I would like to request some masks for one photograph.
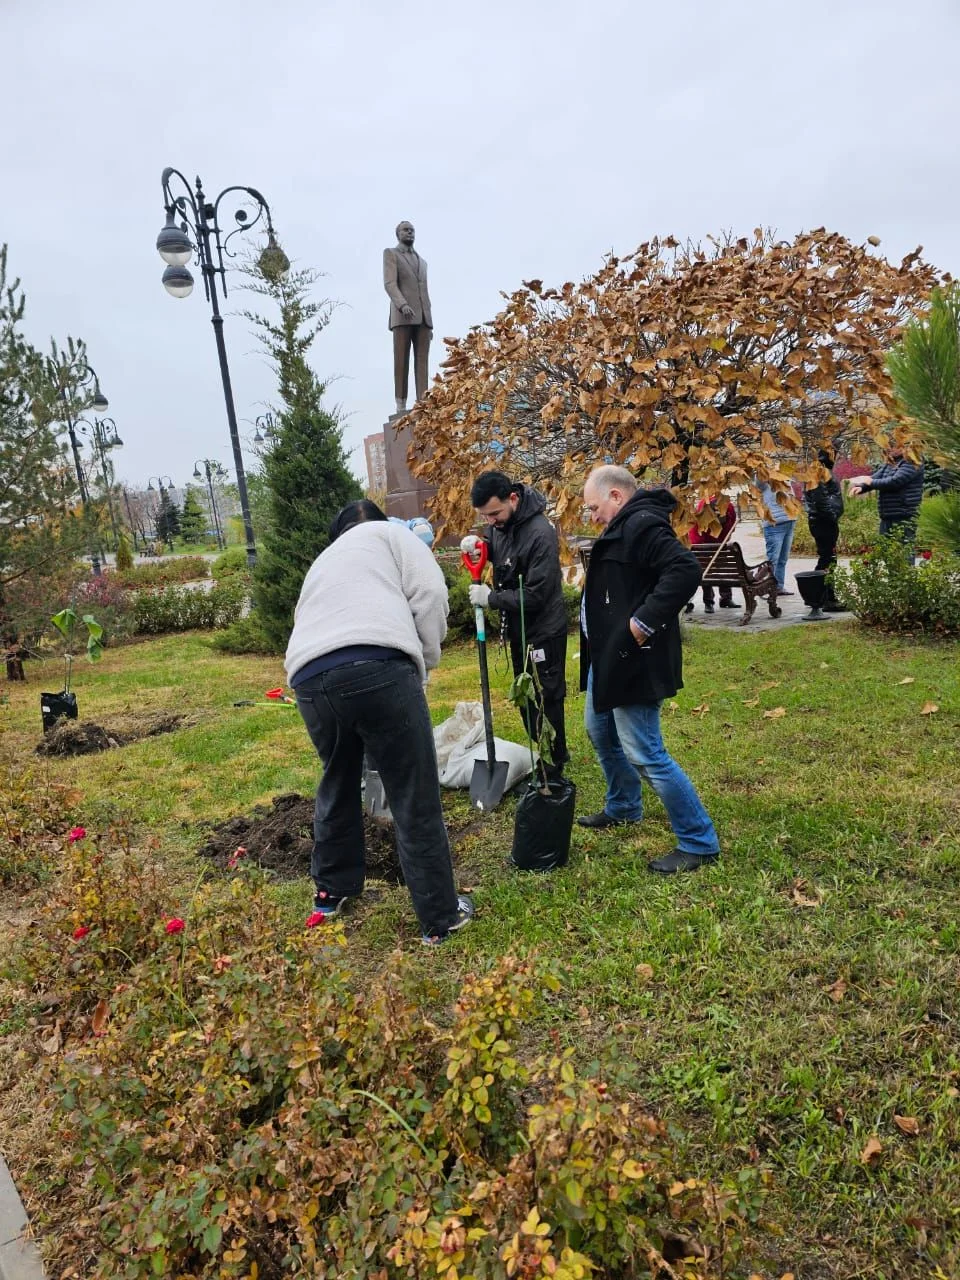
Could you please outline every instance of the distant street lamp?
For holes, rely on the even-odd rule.
[[[187,297],[193,289],[193,276],[187,265],[195,253],[201,269],[206,297],[210,302],[245,534],[248,564],[253,567],[256,560],[256,550],[234,402],[225,346],[217,288],[217,275],[225,297],[227,291],[224,256],[234,256],[227,247],[231,238],[240,232],[248,231],[264,220],[269,242],[260,254],[259,267],[267,278],[281,277],[290,267],[289,260],[277,241],[268,204],[262,195],[253,187],[237,186],[226,187],[212,203],[206,198],[199,176],[195,183],[195,193],[181,172],[168,166],[161,178],[166,221],[157,238],[157,250],[167,265],[162,278],[164,286],[173,297]],[[237,225],[224,236],[219,221],[219,207],[224,198],[234,192],[240,192],[253,207],[253,215],[242,207],[233,214]],[[174,195],[170,185],[175,180],[182,184],[183,194]]]
[[[77,433],[78,417],[75,404],[71,400],[69,390],[84,391],[92,386],[92,394],[84,407],[92,408],[94,413],[102,416],[110,405],[101,390],[97,374],[87,359],[81,343],[77,352],[71,347],[71,359],[50,361],[49,367],[56,383],[71,444],[85,520],[90,531],[90,498],[82,463]],[[101,565],[98,546],[91,532],[91,563],[94,576],[101,576]]]
[[[122,446],[123,442],[119,437],[115,421],[111,418],[94,418],[92,424],[84,419],[78,420],[77,430],[90,438],[95,460],[99,459],[115,546],[119,546],[119,531],[112,499],[112,484],[111,471],[108,467],[107,451]]]
[[[212,480],[214,476],[221,480],[227,473],[218,461],[204,458],[196,461],[193,475],[194,479],[199,480],[203,478],[199,467],[204,466],[212,515],[218,547],[222,551],[225,546],[225,542],[215,498]]]
[[[278,434],[275,427],[275,421],[272,413],[268,412],[257,417],[255,421],[256,432],[254,438],[254,442],[258,447],[265,443],[272,444]]]

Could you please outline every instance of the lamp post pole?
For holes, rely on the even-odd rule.
[[[112,466],[108,463],[107,451],[113,448],[122,447],[123,443],[118,434],[115,421],[111,418],[95,418],[91,424],[82,419],[78,421],[77,429],[90,437],[95,460],[99,460],[115,547],[119,544],[119,529],[112,498]],[[107,436],[108,425],[112,432],[112,436],[108,441]]]
[[[243,186],[226,187],[212,203],[207,199],[198,176],[193,192],[187,179],[176,169],[167,167],[161,178],[166,222],[157,239],[157,250],[168,265],[163,274],[164,287],[175,297],[186,297],[193,289],[193,277],[186,265],[195,254],[200,264],[206,297],[211,304],[213,324],[245,534],[248,563],[252,569],[256,561],[256,550],[231,381],[224,338],[217,283],[226,295],[226,270],[223,256],[233,257],[227,245],[234,234],[250,230],[263,219],[269,242],[260,255],[259,264],[264,274],[280,275],[289,269],[289,261],[277,242],[268,203],[255,188]],[[224,236],[219,221],[219,208],[224,197],[237,191],[255,210],[253,216],[243,207],[234,214],[237,225]],[[172,184],[178,181],[184,191],[174,196]],[[193,233],[193,241],[188,234],[188,227]]]
[[[89,402],[95,413],[103,414],[109,406],[106,398],[101,391],[98,377],[87,359],[82,342],[75,348],[71,342],[69,357],[58,355],[56,347],[49,366],[54,377],[61,402],[75,465],[85,521],[90,534],[90,497],[83,468],[77,432],[78,418],[68,390],[71,384],[78,391],[93,385],[93,394]],[[91,562],[93,575],[99,577],[101,573],[101,565],[97,543],[91,532]]]
[[[212,517],[219,551],[225,550],[225,542],[219,517],[212,481],[213,474],[222,475],[224,471],[218,462],[206,458],[197,461],[193,472],[194,478],[198,480],[202,478],[199,468],[202,463],[205,471]]]

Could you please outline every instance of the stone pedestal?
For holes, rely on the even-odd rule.
[[[406,519],[422,516],[429,518],[429,503],[436,490],[411,474],[407,460],[407,453],[413,438],[410,415],[393,414],[384,425],[384,435],[387,485],[386,514]],[[407,420],[399,433],[395,425],[405,416]]]

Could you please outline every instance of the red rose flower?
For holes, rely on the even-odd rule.
[[[305,923],[305,928],[313,928],[324,923],[326,917],[324,913],[319,911],[314,911],[307,919]]]
[[[74,931],[72,936],[74,940],[79,940],[88,935],[91,931],[90,927],[86,926],[79,926]]]
[[[79,841],[85,838],[87,834],[86,829],[81,826],[76,826],[69,831],[68,840],[71,844]]]
[[[174,934],[182,932],[185,927],[185,921],[181,918],[175,917],[168,920],[165,927],[166,934]]]

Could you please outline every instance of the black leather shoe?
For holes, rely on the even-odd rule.
[[[711,603],[709,603],[704,605],[704,612],[707,614],[714,614],[715,610],[715,606]]]
[[[720,600],[719,607],[723,609],[735,609],[741,607],[732,600]]]
[[[684,611],[687,615],[693,613],[695,608],[694,603],[688,602],[684,607]]]
[[[576,818],[577,825],[590,829],[601,829],[627,825],[627,820],[614,818],[604,811]]]
[[[649,862],[647,867],[652,871],[667,875],[682,872],[691,872],[716,862],[719,858],[719,853],[703,855],[698,855],[676,849],[669,854]]]

